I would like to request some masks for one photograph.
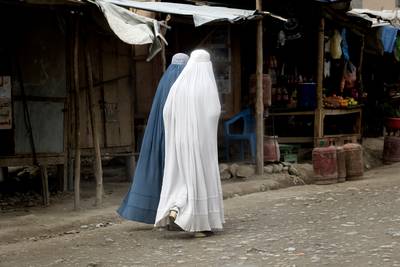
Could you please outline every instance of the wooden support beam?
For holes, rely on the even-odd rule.
[[[71,127],[72,113],[73,107],[72,109],[71,92],[72,87],[71,81],[73,80],[72,76],[73,70],[72,60],[71,60],[73,53],[72,49],[73,43],[73,38],[71,38],[70,30],[69,30],[67,36],[66,48],[67,53],[66,66],[67,95],[64,106],[64,113],[63,145],[64,152],[63,175],[63,182],[62,191],[64,192],[68,191],[68,179],[70,174],[69,171],[69,167],[71,155],[71,142],[72,141],[71,134]],[[71,29],[71,23],[69,23],[69,29]],[[71,22],[71,20],[68,21]]]
[[[45,165],[41,165],[40,168],[41,179],[42,185],[43,206],[49,206],[50,202],[48,178],[47,166]]]
[[[2,182],[6,180],[8,176],[8,167],[0,167],[0,182]]]
[[[319,139],[323,137],[323,126],[324,128],[323,121],[323,82],[324,60],[324,41],[325,21],[324,17],[321,17],[319,22],[318,35],[318,44],[317,67],[317,71],[316,80],[317,84],[316,93],[316,97],[317,107],[315,113],[314,130],[314,134],[315,140]],[[314,141],[314,145],[317,146],[317,141]]]
[[[136,167],[136,161],[135,156],[131,155],[132,156],[127,156],[125,157],[126,171],[126,181],[132,182]]]
[[[360,89],[363,89],[362,71],[364,56],[365,41],[365,37],[363,36],[362,35],[361,40],[360,57],[358,67],[358,80],[360,85]]]
[[[257,22],[257,32],[256,43],[257,41],[256,50],[256,115],[256,149],[256,172],[258,175],[262,175],[264,170],[264,119],[263,112],[264,114],[263,93],[263,21],[261,17]],[[256,10],[262,10],[261,0],[256,0]]]
[[[75,124],[74,119],[75,108],[74,101],[74,87],[75,83],[74,78],[74,42],[75,38],[74,25],[74,17],[70,15],[68,22],[69,22],[68,27],[68,57],[66,62],[68,67],[67,66],[68,81],[67,85],[68,90],[67,95],[67,117],[66,130],[64,133],[66,138],[65,142],[66,146],[64,149],[66,158],[64,164],[64,191],[72,191],[74,187],[74,182],[73,178],[74,174],[73,168],[74,168],[73,160],[74,132],[74,128]]]
[[[75,109],[74,116],[75,129],[74,134],[75,132],[75,146],[74,169],[74,207],[77,211],[80,207],[80,182],[81,164],[80,141],[80,110],[79,77],[79,18],[76,18],[75,23],[74,39],[73,58],[74,80],[74,105]]]
[[[93,142],[94,150],[94,172],[96,180],[96,199],[95,204],[97,207],[101,206],[103,197],[103,176],[100,147],[98,129],[99,131],[99,123],[97,117],[97,113],[95,99],[95,95],[93,83],[91,55],[89,46],[87,41],[85,48],[86,60],[86,68],[87,78],[89,90],[87,90],[89,103],[89,114],[91,125],[92,138]]]
[[[64,172],[65,172],[64,164],[59,164],[57,165],[56,166],[56,172],[57,186],[57,190],[63,192],[65,192],[67,188],[66,181],[67,181],[66,177],[67,177]]]

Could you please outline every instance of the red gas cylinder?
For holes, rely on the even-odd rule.
[[[360,144],[352,143],[348,143],[343,146],[344,152],[345,150],[346,164],[346,168],[347,180],[353,180],[356,178],[363,176],[364,171],[363,156],[363,152],[362,147]]]
[[[340,146],[336,148],[337,152],[337,159],[338,177],[338,182],[345,182],[346,178],[346,161],[345,152],[343,147]]]
[[[316,180],[315,183],[318,184],[332,184],[338,182],[337,161],[337,154],[336,149],[333,145],[328,147],[324,147],[314,148],[312,154],[313,167],[314,171],[314,175]]]
[[[280,160],[280,152],[279,145],[277,140],[277,136],[264,136],[264,162],[275,162]]]
[[[400,137],[398,136],[385,136],[384,141],[383,157],[384,163],[387,163],[400,162]]]

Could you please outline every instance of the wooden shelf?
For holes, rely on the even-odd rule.
[[[350,109],[322,109],[321,127],[320,131],[322,134],[322,138],[314,137],[278,137],[278,143],[309,143],[316,142],[317,139],[322,139],[329,138],[336,139],[340,142],[345,139],[350,139],[357,140],[361,139],[361,126],[362,108],[360,107]],[[344,115],[348,115],[350,114],[358,114],[355,124],[355,133],[346,134],[330,135],[324,135],[324,118],[327,116]],[[289,111],[273,112],[269,113],[266,117],[283,116],[315,116],[317,111],[311,110],[313,111],[308,111]]]
[[[280,112],[275,112],[269,113],[269,116],[291,116],[308,115],[314,115],[315,113],[315,111],[311,110],[313,111],[296,111]]]
[[[357,113],[361,113],[361,108],[356,108],[352,109],[323,109],[324,116],[325,115],[343,115]]]
[[[312,143],[314,142],[314,138],[312,137],[278,137],[278,143],[282,144],[293,143]]]

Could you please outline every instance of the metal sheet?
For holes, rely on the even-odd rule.
[[[63,153],[63,119],[64,117],[63,113],[64,103],[42,102],[28,102],[28,107],[33,133],[35,148],[37,153]],[[14,101],[15,118],[14,116],[15,124],[15,150],[16,154],[23,153],[31,153],[32,151],[30,143],[29,134],[25,122],[23,106],[21,101]]]

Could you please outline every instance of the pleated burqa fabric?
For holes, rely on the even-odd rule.
[[[118,211],[121,216],[126,219],[150,224],[154,224],[160,195],[164,166],[165,148],[164,137],[163,108],[171,87],[178,77],[184,68],[189,57],[185,54],[179,53],[174,56],[170,65],[165,72],[160,81],[155,95],[145,131],[137,164],[132,184],[128,193],[125,197]]]
[[[186,231],[190,232],[222,230],[224,221],[224,215],[221,184],[218,165],[217,134],[218,122],[221,110],[216,83],[209,54],[204,50],[194,50],[185,68],[171,89],[164,108],[164,117],[166,152],[165,165],[162,188],[156,219],[156,226],[164,226],[168,224],[168,215],[171,210],[177,211],[176,224]]]

